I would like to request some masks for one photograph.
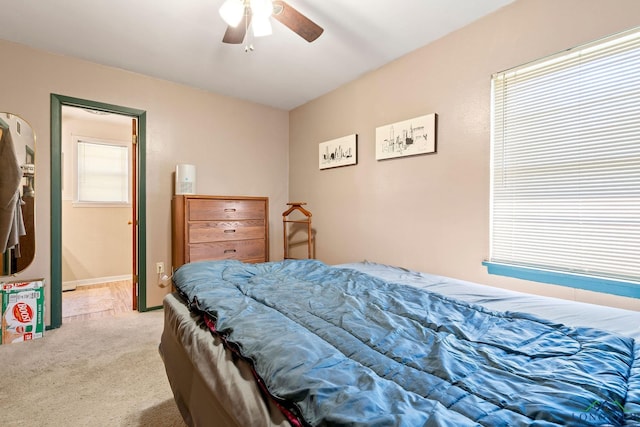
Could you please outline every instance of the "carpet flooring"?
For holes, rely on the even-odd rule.
[[[0,345],[0,426],[136,426],[185,427],[184,423],[175,404],[158,349],[163,323],[163,311],[153,311],[144,313],[133,312],[117,316],[68,323],[57,329],[46,331],[43,338],[22,343]]]

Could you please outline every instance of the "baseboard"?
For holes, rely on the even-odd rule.
[[[77,287],[93,285],[126,280],[130,280],[132,276],[131,274],[127,274],[127,275],[103,277],[68,281],[62,283],[62,290],[67,291],[76,289]]]

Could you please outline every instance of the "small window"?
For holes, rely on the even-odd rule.
[[[80,204],[97,204],[118,205],[129,204],[129,149],[126,143],[121,144],[117,143],[97,141],[90,141],[83,139],[77,139],[77,175],[76,202]]]
[[[511,266],[517,277],[533,280],[542,273],[551,279],[543,281],[628,296],[640,296],[640,146],[640,31],[636,30],[567,51],[558,55],[496,74],[492,79],[491,236],[490,274],[492,265]],[[593,285],[583,286],[589,279]]]

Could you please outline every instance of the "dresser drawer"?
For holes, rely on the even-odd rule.
[[[265,220],[256,219],[254,220],[226,221],[202,221],[189,223],[188,228],[188,239],[189,243],[199,243],[219,241],[238,240],[257,239],[264,238],[265,234]]]
[[[188,221],[215,220],[252,219],[258,219],[265,218],[265,202],[261,200],[237,200],[229,199],[225,200],[207,199],[192,199],[188,201]]]
[[[243,240],[225,241],[202,243],[195,243],[189,245],[190,262],[206,260],[235,259],[255,262],[266,262],[265,243],[265,239],[255,239],[253,240]]]

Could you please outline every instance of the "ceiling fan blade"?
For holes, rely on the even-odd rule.
[[[244,14],[239,24],[235,27],[228,26],[223,37],[223,42],[230,44],[241,44],[245,38],[246,32],[251,20],[251,15]]]
[[[315,40],[325,31],[319,26],[290,5],[283,1],[274,1],[274,12],[273,17],[309,42],[313,42]]]

